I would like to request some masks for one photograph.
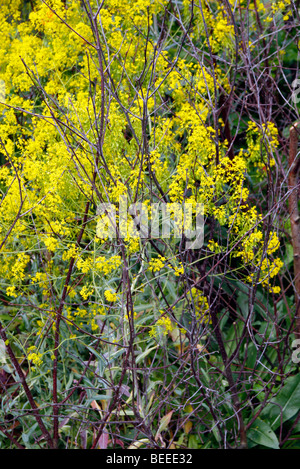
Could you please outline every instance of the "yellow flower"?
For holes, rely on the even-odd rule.
[[[152,337],[157,337],[160,333],[164,335],[168,335],[168,332],[172,331],[172,323],[169,317],[165,316],[157,320],[156,324],[150,328],[149,335]],[[160,314],[164,314],[164,311],[160,310]]]
[[[106,290],[104,293],[104,295],[107,301],[110,302],[116,302],[117,300],[117,293],[113,292],[110,290]]]
[[[107,258],[103,256],[100,256],[96,259],[95,264],[96,270],[105,275],[109,275],[112,271],[116,269],[122,264],[122,260],[121,256],[116,255],[114,256],[109,257],[111,258]]]
[[[184,268],[182,264],[180,262],[179,266],[177,266],[173,267],[175,275],[175,276],[179,277],[180,275],[184,274]]]
[[[275,287],[270,287],[269,290],[270,292],[276,294],[280,293],[281,289],[279,286],[273,286]]]
[[[81,270],[82,273],[87,273],[91,270],[93,261],[91,257],[84,259],[80,258],[77,263],[77,266],[79,270]]]
[[[149,269],[153,272],[157,272],[161,270],[164,266],[166,261],[166,258],[160,255],[157,255],[159,256],[155,259],[152,259],[149,263]]]
[[[42,354],[38,352],[36,352],[36,346],[32,346],[28,348],[28,352],[30,352],[27,357],[28,359],[34,363],[34,365],[38,366],[42,365],[43,361],[42,360]]]
[[[80,294],[85,301],[89,296],[91,296],[93,294],[94,290],[92,287],[82,286],[84,287],[80,290]]]
[[[16,297],[19,295],[16,292],[16,288],[15,286],[11,286],[6,289],[6,294],[9,296]]]
[[[46,246],[48,250],[54,252],[57,248],[59,243],[58,242],[54,237],[46,237],[48,238],[44,239],[45,246]]]

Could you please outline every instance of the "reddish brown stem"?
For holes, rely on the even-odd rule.
[[[296,317],[296,326],[295,331],[297,336],[300,337],[300,220],[298,202],[299,171],[299,159],[297,158],[298,140],[298,122],[290,128],[289,166],[288,181],[289,198],[288,204],[291,227],[291,235],[294,257],[294,275],[295,295]]]
[[[5,343],[7,352],[12,363],[18,375],[25,393],[27,397],[35,418],[40,428],[43,435],[47,441],[50,448],[53,448],[53,442],[50,435],[43,422],[37,406],[35,402],[32,394],[29,388],[25,378],[24,374],[18,361],[14,353],[9,344],[5,331],[0,323],[0,335],[2,339]]]

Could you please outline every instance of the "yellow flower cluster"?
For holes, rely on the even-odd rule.
[[[208,241],[207,248],[211,251],[217,253],[215,254],[222,252],[222,248],[217,242],[212,239]]]
[[[116,302],[118,297],[116,292],[114,292],[110,290],[105,290],[104,293],[104,295],[107,301],[112,303]]]
[[[168,334],[168,332],[172,331],[172,323],[169,317],[165,316],[163,316],[156,321],[155,325],[150,327],[149,335],[152,337],[158,337],[159,334],[166,335]],[[159,312],[162,314],[165,312],[161,311]]]
[[[85,300],[87,300],[89,296],[91,296],[93,294],[94,290],[92,287],[84,285],[80,291],[80,293],[81,297]]]
[[[38,352],[36,346],[32,346],[28,348],[28,353],[29,351],[27,358],[34,363],[34,365],[38,366],[38,367],[42,365],[43,361],[42,360],[42,354]]]
[[[278,237],[276,232],[270,232],[267,248],[267,254],[269,254],[269,255],[276,251],[279,247],[280,245]]]
[[[270,292],[275,293],[279,293],[281,290],[279,286],[270,286],[270,279],[274,278],[277,275],[284,264],[280,258],[275,258],[272,262],[267,258],[261,262],[259,266],[260,270],[259,281],[264,287],[268,288]],[[256,273],[252,272],[247,279],[251,284],[255,279],[255,282],[257,277]]]
[[[154,259],[152,259],[149,263],[149,271],[150,269],[153,273],[158,272],[164,267],[165,267],[166,262],[166,258],[160,255],[158,255],[158,257]]]
[[[72,325],[72,323],[81,327],[86,323],[86,325],[90,326],[92,331],[93,332],[97,331],[99,327],[95,318],[97,311],[95,307],[89,308],[77,308],[73,311],[71,307],[66,307],[66,319],[69,324]],[[71,336],[76,337],[74,334]]]
[[[184,268],[182,264],[183,263],[181,263],[180,262],[178,266],[174,266],[173,268],[175,275],[175,276],[179,277],[180,275],[184,274]]]
[[[75,258],[78,256],[79,252],[78,246],[72,245],[68,248],[68,250],[63,252],[62,256],[62,260],[67,261],[65,260],[70,260],[71,258]]]
[[[95,264],[96,270],[105,275],[109,275],[112,271],[118,268],[122,264],[122,260],[121,256],[116,255],[108,258],[104,256],[100,256],[96,258]]]
[[[7,287],[6,292],[7,295],[13,297],[18,297],[18,293],[16,291],[16,286],[9,286],[11,287]]]
[[[16,280],[20,280],[22,281],[25,277],[25,272],[24,272],[27,265],[30,260],[30,256],[24,253],[19,253],[21,254],[18,254],[16,262],[14,264],[11,269],[11,277],[15,279]]]
[[[93,261],[92,257],[89,257],[85,259],[81,258],[78,259],[77,264],[78,269],[83,273],[87,273],[91,270],[93,265]]]
[[[261,170],[266,170],[267,164],[271,167],[275,165],[275,160],[273,154],[274,150],[279,146],[278,137],[278,131],[274,123],[270,122],[266,124],[262,124],[261,128],[254,122],[249,122],[247,132],[247,142],[248,148],[247,152],[248,158],[249,163],[251,163],[256,167]]]
[[[195,287],[193,287],[187,294],[190,304],[194,306],[197,320],[204,324],[209,324],[211,321],[209,311],[210,313],[209,305],[207,299],[203,294],[203,292],[199,289]]]
[[[214,28],[211,41],[211,47],[213,52],[216,53],[220,51],[220,50],[224,50],[224,47],[232,47],[234,39],[234,26],[228,23],[228,20],[222,17],[222,14],[219,14],[216,18],[214,24]]]
[[[42,287],[42,294],[46,296],[47,295],[49,295],[49,278],[46,272],[37,272],[33,278],[32,276],[32,283],[34,284],[38,284],[41,289]]]

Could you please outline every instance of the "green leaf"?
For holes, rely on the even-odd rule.
[[[257,418],[256,420],[249,430],[247,435],[249,442],[249,447],[260,445],[270,448],[275,449],[279,449],[279,443],[277,438],[275,434],[269,425],[265,422]]]
[[[30,438],[32,434],[33,434],[36,429],[38,425],[36,422],[27,432],[23,432],[22,435],[22,439],[27,449],[28,448],[32,448],[32,445],[30,443]]]
[[[157,431],[155,438],[155,440],[156,442],[159,436],[160,436],[161,432],[166,430],[168,426],[171,419],[172,415],[174,411],[172,410],[163,417],[161,418],[158,430]]]
[[[137,364],[142,360],[150,353],[158,347],[157,343],[155,346],[148,349],[143,352],[139,355],[137,356],[136,361]]]
[[[300,374],[287,378],[285,384],[278,393],[276,397],[265,407],[261,414],[261,418],[268,421],[273,430],[276,430],[281,424],[290,419],[299,411],[300,395]]]
[[[243,292],[239,292],[237,298],[237,303],[241,311],[244,318],[247,318],[249,311],[249,301],[248,294],[247,294]]]
[[[229,358],[231,355],[235,350],[241,338],[244,326],[244,323],[241,321],[237,321],[232,324],[226,336],[225,349],[228,356]]]
[[[190,435],[188,441],[188,448],[191,449],[198,449],[199,447],[199,442],[200,444],[198,437],[195,435]]]

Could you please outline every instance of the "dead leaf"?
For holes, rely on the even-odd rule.
[[[184,425],[184,430],[185,434],[188,434],[191,430],[193,425],[191,421],[188,420]]]

